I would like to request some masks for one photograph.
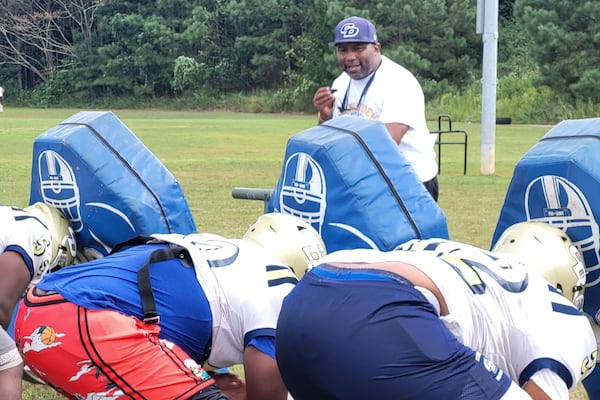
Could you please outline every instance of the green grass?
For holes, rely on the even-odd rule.
[[[155,110],[120,110],[114,112],[173,173],[182,186],[200,231],[213,232],[232,237],[240,236],[263,210],[262,201],[238,200],[232,198],[231,189],[236,186],[273,188],[279,175],[287,140],[291,135],[314,126],[316,119],[314,115],[248,114],[217,112],[179,112]],[[439,203],[446,215],[451,238],[486,248],[490,245],[491,239],[515,164],[522,156],[552,126],[496,125],[495,146],[495,172],[491,175],[481,175],[480,124],[453,121],[453,129],[468,131],[467,174],[463,176],[463,147],[459,145],[443,145],[442,150]],[[79,111],[63,109],[20,109],[6,108],[0,120],[0,203],[21,206],[28,205],[32,149],[32,143],[37,136]],[[23,398],[27,400],[58,399],[48,387],[26,385]],[[430,122],[430,129],[437,129],[437,120]]]
[[[199,229],[231,236],[240,236],[264,207],[261,201],[237,200],[232,198],[231,189],[236,186],[272,188],[278,179],[287,140],[291,135],[315,125],[314,115],[248,114],[217,112],[180,112],[153,110],[120,110],[114,112],[173,173],[183,188]],[[463,176],[463,145],[442,145],[439,204],[445,212],[452,238],[486,247],[489,243],[516,162],[551,126],[496,125],[495,170],[494,175],[481,175],[480,124],[453,121],[453,129],[468,131],[467,174]],[[39,135],[80,110],[62,109],[7,109],[0,116],[0,139],[3,145],[0,149],[0,203],[15,205],[28,205],[32,147],[33,140]],[[430,122],[430,129],[437,129],[437,120]]]
[[[552,126],[512,125],[497,125],[495,135],[495,169],[492,175],[481,175],[482,156],[480,143],[481,129],[480,124],[453,123],[453,129],[468,131],[467,174],[463,176],[463,145],[442,145],[439,206],[445,211],[451,239],[469,243],[486,248],[490,246],[492,237],[515,165],[528,149],[535,144]],[[430,128],[437,129],[437,121],[430,124]],[[453,140],[449,137],[442,140]]]

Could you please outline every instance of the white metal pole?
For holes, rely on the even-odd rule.
[[[481,0],[484,4],[483,27],[482,39],[483,43],[482,98],[481,129],[481,165],[480,170],[481,174],[488,175],[494,174],[495,170],[495,138],[496,114],[497,61],[498,23],[498,0]]]

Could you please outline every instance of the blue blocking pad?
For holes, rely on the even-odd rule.
[[[67,216],[76,235],[78,249],[92,248],[105,256],[117,244],[140,234],[165,233],[189,233],[196,232],[195,222],[183,192],[177,180],[151,151],[111,112],[81,111],[37,137],[34,141],[30,195],[30,204],[40,201],[58,208]]]
[[[267,206],[267,211],[288,213],[306,219],[321,234],[328,252],[354,248],[377,248],[381,250],[391,250],[407,240],[417,238],[448,238],[448,230],[444,213],[430,195],[381,122],[353,116],[342,116],[296,134],[288,140],[280,176]]]
[[[600,215],[600,118],[564,120],[547,132],[536,144],[532,146],[516,164],[499,217],[492,240],[492,248],[506,228],[514,223],[531,220],[547,222],[563,230],[581,250],[587,268],[587,282],[585,294],[584,310],[597,321],[599,321],[600,299],[600,231],[598,221]]]

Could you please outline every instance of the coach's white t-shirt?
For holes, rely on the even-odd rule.
[[[352,80],[348,74],[344,72],[333,82],[332,89],[336,90],[333,117],[344,115],[356,115],[380,121],[384,123],[402,123],[410,127],[402,139],[399,148],[413,167],[414,171],[421,181],[425,182],[435,177],[437,173],[437,166],[434,145],[437,135],[430,134],[426,121],[424,96],[421,86],[412,73],[403,67],[382,55],[382,63],[374,73],[360,80]]]

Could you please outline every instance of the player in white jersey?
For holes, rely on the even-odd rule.
[[[352,356],[336,346],[348,341],[353,354],[364,346],[367,353],[357,371],[359,379],[346,378],[353,394],[357,389],[379,379],[380,399],[386,398],[380,377],[387,376],[386,384],[402,377],[410,377],[401,386],[406,394],[411,386],[417,392],[423,388],[429,393],[440,386],[439,382],[456,382],[455,368],[439,371],[431,366],[424,381],[417,380],[425,364],[406,369],[390,368],[422,353],[409,352],[412,344],[436,361],[436,368],[446,358],[443,348],[436,350],[434,333],[417,321],[428,318],[433,311],[458,341],[479,353],[506,373],[534,399],[568,399],[570,389],[592,372],[597,354],[596,343],[589,321],[572,303],[573,292],[582,292],[585,281],[584,267],[577,250],[561,231],[548,226],[521,225],[521,236],[513,234],[500,250],[510,252],[527,250],[513,243],[530,236],[538,247],[528,249],[545,261],[555,259],[555,265],[546,264],[542,266],[553,270],[557,263],[571,279],[562,285],[564,295],[533,269],[544,270],[538,264],[528,267],[513,255],[489,252],[472,246],[443,239],[413,240],[401,245],[397,251],[385,252],[368,249],[346,250],[332,253],[321,260],[321,264],[312,269],[288,297],[283,306],[278,327],[278,359],[284,380],[297,399],[309,398],[303,388],[311,386],[313,377],[302,376],[297,366],[312,357],[312,367],[320,362],[315,350],[294,352],[299,339],[317,349],[321,337],[335,336],[335,344],[328,345],[330,353],[335,351],[341,365],[335,368],[338,375],[344,376],[343,365],[353,365]],[[469,398],[463,386],[444,390],[452,398]],[[313,386],[312,398],[324,398],[317,388],[330,383],[320,381]],[[359,340],[360,332],[370,329],[374,326],[369,336]],[[315,310],[313,300],[322,302],[322,310]],[[430,310],[421,303],[424,299],[434,307]],[[399,345],[406,353],[398,360]],[[322,298],[320,288],[328,288]],[[344,400],[357,397],[340,395]],[[396,292],[406,293],[394,298]],[[345,386],[337,380],[337,387]]]
[[[286,214],[275,213],[262,215],[242,239],[226,238],[213,234],[160,234],[138,238],[115,248],[110,255],[47,275],[28,292],[24,302],[20,304],[15,324],[15,337],[25,361],[32,371],[58,391],[69,398],[88,398],[111,395],[139,399],[180,399],[184,400],[225,399],[222,387],[218,386],[201,366],[208,365],[219,368],[240,364],[244,366],[247,400],[282,400],[287,398],[287,390],[281,381],[275,360],[274,343],[276,322],[282,301],[311,263],[325,254],[324,245],[318,233],[306,222]]]
[[[40,203],[37,203],[23,210],[15,207],[0,206],[0,298],[0,349],[0,398],[7,400],[21,399],[21,383],[23,371],[23,363],[14,342],[5,329],[9,326],[15,305],[29,285],[35,283],[50,270],[60,268],[72,262],[75,254],[75,242],[67,221],[56,209]]]

